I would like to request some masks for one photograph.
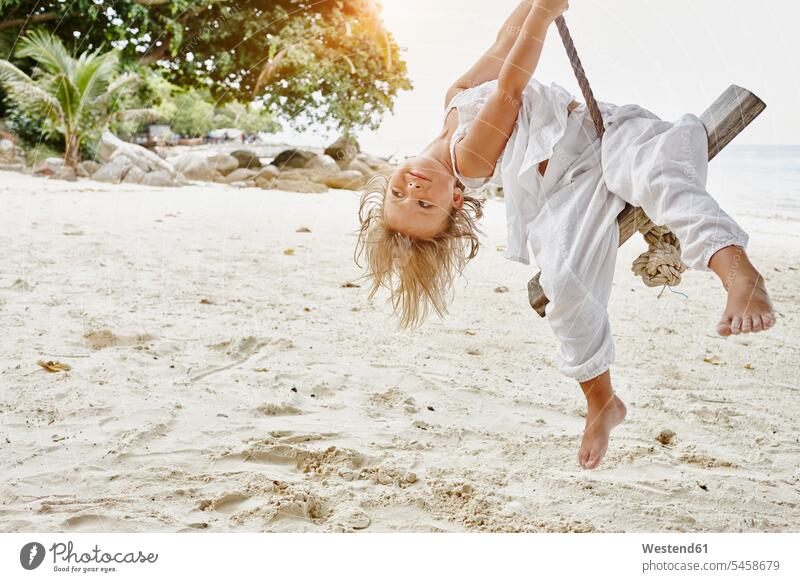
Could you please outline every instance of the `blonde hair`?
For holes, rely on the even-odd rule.
[[[477,219],[482,217],[484,200],[464,194],[463,209],[453,209],[443,230],[430,239],[413,238],[388,228],[383,219],[383,208],[389,180],[384,176],[377,176],[371,179],[361,197],[359,211],[360,229],[354,257],[356,264],[361,267],[361,258],[365,260],[367,273],[363,276],[370,280],[369,300],[373,299],[381,287],[388,290],[395,315],[399,315],[401,328],[413,328],[423,324],[432,309],[440,318],[446,314],[455,279],[460,275],[468,262],[476,256],[479,246]]]

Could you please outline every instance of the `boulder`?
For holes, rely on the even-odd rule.
[[[374,169],[364,161],[358,159],[354,159],[350,164],[348,169],[351,171],[357,171],[366,177],[371,177],[376,173]]]
[[[158,170],[165,171],[174,177],[176,172],[172,165],[153,152],[141,146],[134,144],[125,142],[121,140],[109,131],[104,131],[98,149],[98,156],[104,162],[109,162],[116,158],[123,157],[130,160],[131,164],[139,167],[142,171],[147,172]]]
[[[77,171],[77,175],[83,177],[88,177],[92,175],[100,169],[101,165],[93,160],[88,160],[82,162],[78,164]]]
[[[355,159],[366,164],[368,166],[374,171],[376,172],[389,169],[393,169],[393,166],[383,159],[369,154],[363,153],[359,153]]]
[[[262,164],[257,154],[249,150],[236,150],[229,154],[238,160],[239,168],[252,169],[258,169],[262,168]]]
[[[238,168],[226,176],[219,178],[217,181],[230,184],[236,182],[252,180],[259,174],[257,170],[244,168]]]
[[[282,151],[270,164],[273,165],[280,169],[289,168],[304,168],[311,160],[318,155],[314,152],[305,150],[293,149]]]
[[[7,166],[16,166],[20,165],[24,168],[26,159],[24,150],[16,145],[15,142],[7,138],[2,138],[0,141],[0,165]]]
[[[134,166],[130,160],[126,157],[120,156],[101,166],[96,172],[91,175],[92,179],[100,182],[119,183],[124,179],[128,171]]]
[[[355,170],[345,170],[329,176],[324,180],[324,184],[330,188],[354,190],[358,190],[364,187],[366,180],[362,173]]]
[[[256,185],[260,188],[270,190],[277,190],[300,193],[323,193],[328,191],[328,187],[323,184],[310,180],[301,178],[295,179],[287,179],[280,177],[276,179],[260,178],[256,179]]]
[[[77,181],[77,175],[74,167],[64,166],[55,173],[49,176],[50,179],[57,179],[69,181]]]
[[[339,166],[334,159],[326,155],[317,155],[304,166],[304,169],[312,169],[331,174],[340,171]]]
[[[298,169],[284,170],[279,173],[278,178],[288,180],[309,180],[322,183],[322,182],[330,173],[316,169]]]
[[[172,175],[168,172],[161,170],[156,170],[145,175],[141,182],[144,185],[159,187],[170,187],[178,185],[182,185],[178,177]]]
[[[269,179],[277,177],[279,173],[279,169],[273,165],[265,166],[257,172],[256,178],[265,178]]]
[[[12,140],[6,138],[2,138],[0,141],[0,159],[5,160],[6,156],[13,153],[16,147],[16,146]]]
[[[184,175],[188,180],[207,181],[214,181],[219,173],[213,168],[204,154],[197,152],[187,152],[174,159],[174,165],[176,170]]]
[[[226,175],[239,168],[239,160],[234,156],[227,154],[215,154],[208,157],[207,161],[214,170],[224,175]]]
[[[33,168],[33,175],[38,176],[50,176],[59,172],[64,166],[64,159],[57,157],[50,157],[35,164]]]
[[[124,183],[128,183],[141,184],[144,177],[148,174],[137,166],[133,166],[125,175],[123,179]]]
[[[351,136],[347,134],[343,134],[338,139],[325,149],[324,153],[334,159],[342,170],[347,169],[352,161],[360,151],[360,147],[357,141]]]

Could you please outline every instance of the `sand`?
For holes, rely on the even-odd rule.
[[[680,295],[646,288],[628,272],[630,260],[644,248],[640,240],[623,250],[610,306],[619,354],[613,373],[618,393],[629,405],[629,419],[616,431],[601,470],[580,471],[576,460],[585,409],[578,387],[554,369],[552,333],[527,305],[525,286],[534,269],[503,260],[504,208],[497,200],[488,203],[483,250],[459,284],[451,315],[412,334],[398,332],[383,301],[368,303],[363,289],[349,285],[359,274],[352,261],[357,195],[348,191],[309,196],[207,184],[174,189],[49,180],[0,171],[0,315],[2,324],[0,406],[0,531],[520,531],[543,532],[646,531],[800,531],[800,440],[798,436],[798,311],[800,230],[798,221],[737,216],[752,235],[751,254],[764,271],[782,319],[769,335],[721,339],[713,331],[725,299],[711,273],[688,272]],[[50,373],[39,368],[37,360],[65,362],[72,370]]]

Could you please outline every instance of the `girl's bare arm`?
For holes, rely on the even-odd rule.
[[[533,5],[533,0],[522,0],[501,27],[493,44],[478,60],[475,64],[454,83],[447,92],[445,106],[447,106],[456,94],[466,89],[491,80],[497,79],[505,61],[514,44]]]
[[[521,103],[522,94],[532,77],[538,63],[547,31],[554,20],[568,8],[568,0],[534,0],[532,7],[525,20],[519,33],[500,70],[497,91],[488,99],[471,125],[466,135],[455,147],[460,173],[467,177],[484,177],[492,175],[496,164],[514,130]]]

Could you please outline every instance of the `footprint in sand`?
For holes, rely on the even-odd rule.
[[[256,414],[264,416],[288,416],[305,414],[302,410],[290,404],[285,403],[283,404],[264,404],[256,408]]]
[[[113,347],[144,346],[156,339],[154,336],[147,334],[140,334],[128,336],[120,336],[108,329],[103,329],[87,333],[83,336],[88,347],[93,350],[97,351]]]
[[[10,290],[24,292],[28,292],[33,290],[33,286],[32,286],[22,279],[16,279],[13,283],[5,288]]]
[[[199,502],[197,509],[201,511],[214,511],[231,514],[243,508],[246,503],[251,500],[251,496],[240,492],[226,493],[212,500],[204,499]],[[253,506],[258,505],[254,501]]]
[[[65,529],[74,532],[92,532],[113,531],[115,527],[119,526],[118,521],[107,517],[95,514],[88,513],[69,517],[64,522]]]

